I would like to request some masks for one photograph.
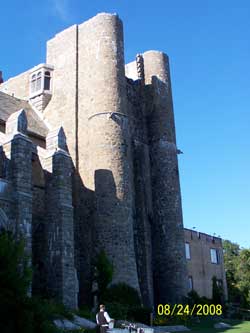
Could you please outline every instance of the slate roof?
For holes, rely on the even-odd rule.
[[[13,113],[20,110],[20,109],[24,109],[26,113],[28,124],[28,131],[44,137],[48,134],[48,128],[44,122],[39,117],[28,102],[14,97],[0,91],[0,122],[1,120],[5,122],[6,122],[9,116]]]

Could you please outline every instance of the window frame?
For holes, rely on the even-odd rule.
[[[188,277],[188,290],[190,291],[194,290],[193,282],[193,278],[190,274]],[[191,285],[191,289],[190,287]]]
[[[30,93],[30,98],[34,97],[43,93],[44,91],[48,94],[52,94],[52,70],[49,69],[45,67],[40,67],[35,71],[31,73],[30,74],[30,81],[29,79],[30,85],[29,89]],[[48,86],[45,85],[49,84],[48,85]]]
[[[191,260],[191,250],[190,243],[189,242],[185,242],[185,254],[186,260]],[[188,257],[187,255],[187,251],[189,255]],[[188,248],[188,251],[187,250]]]
[[[210,258],[211,264],[220,264],[220,261],[219,252],[217,248],[210,248]],[[214,259],[216,258],[216,262],[212,260]],[[215,253],[215,256],[211,254],[214,253]]]

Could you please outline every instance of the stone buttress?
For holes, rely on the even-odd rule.
[[[55,297],[69,308],[78,308],[78,300],[77,296],[78,290],[78,284],[74,262],[74,225],[72,199],[72,161],[66,150],[66,140],[64,132],[62,128],[49,132],[46,141],[46,146],[49,153],[44,159],[43,164],[47,171],[47,180],[45,196],[46,208],[47,240],[47,263],[49,267],[48,272],[48,286],[49,294]]]
[[[20,110],[20,111],[13,113],[8,119],[6,123],[6,134],[3,146],[3,150],[5,154],[5,178],[9,183],[8,185],[11,189],[12,206],[13,212],[6,212],[9,219],[12,220],[12,225],[11,230],[15,232],[18,235],[24,237],[25,241],[26,252],[31,258],[32,254],[32,169],[31,165],[32,143],[27,134],[27,119],[24,110]]]

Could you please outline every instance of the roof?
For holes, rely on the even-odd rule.
[[[44,122],[37,114],[32,108],[30,104],[26,101],[16,98],[0,91],[0,122],[1,120],[5,122],[6,122],[10,115],[17,111],[21,110],[19,109],[24,109],[27,117],[28,125],[28,131],[43,137],[46,137],[49,131],[48,128]]]

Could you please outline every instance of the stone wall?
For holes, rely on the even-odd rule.
[[[2,91],[10,95],[21,99],[28,100],[29,96],[29,70],[25,72],[20,74],[8,80],[0,85],[0,91]]]
[[[47,164],[51,166],[52,172],[47,174],[47,183],[45,196],[46,210],[47,238],[48,242],[47,247],[48,259],[47,257],[48,267],[48,286],[49,294],[53,296],[58,300],[70,308],[77,308],[78,304],[78,298],[77,281],[75,272],[74,255],[74,234],[71,177],[72,169],[72,162],[68,154],[62,150],[54,153],[47,157]]]
[[[150,307],[154,304],[153,289],[152,262],[151,225],[153,213],[152,208],[151,178],[149,152],[145,111],[144,85],[139,81],[127,80],[127,92],[129,104],[129,108],[128,108],[131,131],[132,148],[133,168],[133,177],[135,193],[134,233],[138,275],[143,304]]]
[[[227,299],[227,286],[225,274],[223,255],[222,239],[217,237],[213,237],[213,236],[187,229],[185,229],[185,242],[189,244],[190,250],[190,259],[187,259],[187,264],[188,276],[192,278],[193,282],[193,289],[198,292],[199,296],[204,296],[208,298],[212,298],[212,279],[214,275],[218,280],[221,280],[223,287],[225,299]],[[210,251],[212,249],[216,249],[218,254],[218,263],[212,263]]]
[[[45,117],[51,125],[52,128],[63,127],[67,138],[67,143],[69,152],[74,164],[76,164],[76,93],[77,71],[76,65],[77,49],[77,26],[75,25],[58,34],[52,39],[47,42],[47,57],[46,62],[54,66],[53,77],[53,92],[51,100],[44,112]]]

